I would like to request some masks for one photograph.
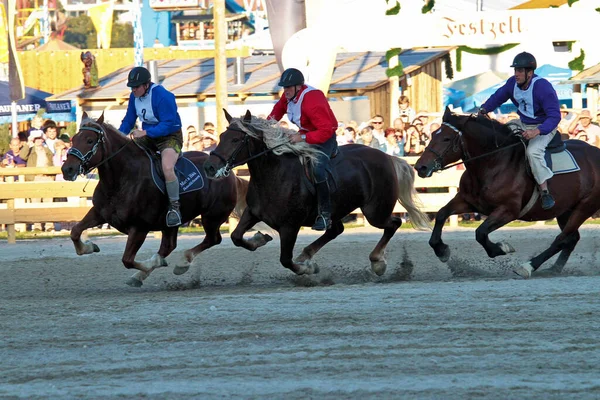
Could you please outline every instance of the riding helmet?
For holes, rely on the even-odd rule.
[[[285,88],[286,87],[300,85],[304,84],[304,77],[301,71],[297,69],[293,68],[289,68],[284,71],[278,84],[280,86]]]
[[[515,68],[526,68],[535,70],[537,67],[537,63],[535,57],[531,54],[527,52],[523,52],[516,55],[511,66]]]
[[[149,71],[143,67],[139,66],[133,68],[130,72],[128,76],[128,80],[127,85],[129,87],[136,87],[151,81],[151,75]]]

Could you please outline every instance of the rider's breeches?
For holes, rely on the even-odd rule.
[[[316,162],[313,163],[313,172],[316,184],[327,180],[327,167],[329,163],[330,156],[334,153],[337,147],[337,141],[335,135],[323,144],[315,145],[314,146],[325,154],[320,153],[318,154]]]
[[[546,148],[554,136],[557,132],[556,129],[546,135],[539,135],[530,140],[526,149],[526,153],[534,178],[539,185],[545,182],[553,176],[553,172],[547,165],[544,157]],[[519,120],[512,120],[508,124],[516,125],[524,130],[537,128],[537,125],[525,125]]]
[[[168,196],[170,201],[178,201],[179,199],[179,182],[177,179],[173,181],[167,181],[166,184],[166,188]]]

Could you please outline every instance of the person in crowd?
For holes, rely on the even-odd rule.
[[[197,131],[195,126],[193,125],[189,125],[186,130],[185,134],[183,137],[182,152],[190,151],[192,150],[191,141],[192,138],[197,135]]]
[[[346,135],[346,129],[343,123],[339,125],[336,131],[336,139],[338,146],[342,146],[348,144],[348,139]]]
[[[384,129],[385,129],[383,116],[382,116],[378,114],[371,118],[372,133],[375,139],[377,139],[380,144],[383,144],[385,141],[385,133]]]
[[[430,134],[430,138],[441,126],[442,125],[438,122],[432,122],[429,126]]]
[[[371,126],[365,126],[360,132],[360,136],[355,143],[360,144],[381,150],[382,150],[382,144],[378,140],[378,139],[374,137]]]
[[[31,127],[29,128],[27,138],[28,136],[28,143],[29,147],[32,147],[33,143],[33,139],[38,136],[43,136],[43,119],[41,116],[37,115],[35,116],[34,116],[31,122]]]
[[[26,167],[27,163],[27,157],[22,154],[21,145],[19,138],[12,138],[9,144],[9,149],[1,159],[0,166],[6,168],[17,168]]]
[[[541,191],[541,204],[543,209],[548,210],[555,206],[555,202],[549,190],[547,181],[553,176],[553,172],[546,164],[544,157],[546,148],[556,133],[561,118],[559,101],[553,85],[547,80],[536,75],[537,62],[534,56],[526,51],[516,55],[511,66],[514,70],[514,75],[483,104],[479,112],[485,114],[497,108],[505,102],[510,99],[516,107],[520,119],[510,121],[509,124],[517,127],[523,131],[522,136],[529,141],[526,151],[527,157],[534,177]]]
[[[207,131],[203,133],[202,140],[203,151],[208,154],[215,149],[216,149],[217,145],[217,138],[214,134]]]
[[[594,146],[598,146],[600,138],[600,127],[591,123],[591,112],[587,109],[583,109],[572,121],[569,126],[568,131],[571,137],[576,139],[583,140]]]
[[[146,68],[139,66],[133,68],[128,75],[127,85],[131,90],[127,111],[119,129],[123,133],[131,133],[132,137],[146,147],[159,151],[161,155],[161,164],[166,183],[166,189],[170,204],[167,212],[166,221],[167,226],[172,227],[181,225],[181,219],[179,195],[179,183],[173,167],[181,153],[183,144],[182,125],[174,95],[162,86],[152,82],[150,73]],[[133,129],[138,118],[142,121],[142,129]]]
[[[402,150],[396,138],[396,133],[395,129],[390,127],[385,129],[385,141],[384,143],[385,151],[388,155],[397,156],[403,156],[404,152],[403,147]]]
[[[203,140],[203,136],[199,135],[195,135],[197,136],[192,137],[190,141],[190,147],[189,151],[203,151],[204,149]]]
[[[558,129],[564,141],[569,139],[569,127],[573,119],[573,117],[569,112],[565,104],[560,104],[561,117],[561,121],[559,122]]]
[[[54,155],[55,153],[55,144],[58,140],[58,128],[55,122],[51,120],[47,120],[44,124],[43,129],[44,134],[45,144]]]
[[[55,148],[55,152],[53,156],[53,165],[56,166],[61,167],[65,161],[67,157],[67,153],[71,146],[70,137],[66,134],[62,134],[60,138],[56,142],[54,146]],[[62,180],[62,174],[58,174],[56,180]]]
[[[346,143],[348,144],[352,144],[356,142],[356,129],[352,126],[349,125],[344,128],[344,134],[346,138]]]
[[[53,154],[45,144],[43,136],[39,135],[35,135],[33,142],[33,145],[30,149],[27,161],[27,167],[33,167],[44,168],[53,166]],[[34,176],[30,175],[26,175],[25,181],[54,181],[55,179],[54,175],[44,174],[39,174]],[[46,223],[42,224],[35,224],[33,229],[50,231],[54,229],[52,223]],[[31,203],[48,203],[53,202],[53,198],[31,198]]]
[[[213,123],[211,122],[205,122],[203,126],[203,130],[211,134],[216,136],[215,133],[215,127]]]
[[[29,136],[29,132],[27,131],[22,131],[18,133],[18,138],[20,142],[20,152],[22,156],[21,158],[26,159],[29,153],[30,146],[28,143]]]
[[[337,147],[337,142],[335,132],[338,126],[338,122],[330,106],[324,93],[320,90],[306,84],[302,72],[294,68],[288,68],[282,74],[278,85],[283,88],[283,95],[273,108],[268,118],[278,121],[286,114],[289,120],[299,128],[298,133],[290,136],[291,142],[299,142],[303,141],[321,151],[313,165],[318,205],[318,216],[311,229],[322,231],[329,229],[331,225],[331,205],[327,171],[331,155],[335,154]]]
[[[417,156],[423,153],[423,148],[421,144],[420,135],[417,127],[413,125],[409,125],[406,131],[406,141],[404,147],[404,152],[405,156]]]
[[[414,119],[416,115],[415,110],[410,107],[410,100],[407,96],[403,95],[398,98],[399,113],[400,117],[405,124],[411,124]]]

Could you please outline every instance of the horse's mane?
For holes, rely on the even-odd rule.
[[[280,155],[290,153],[312,161],[316,160],[317,155],[322,152],[304,142],[292,143],[290,140],[290,136],[298,133],[294,130],[281,127],[277,121],[264,119],[252,115],[250,123],[241,118],[233,118],[229,124],[234,125],[250,136],[257,139],[262,140],[269,149],[274,149],[273,152],[276,155]]]
[[[515,136],[515,132],[510,126],[495,120],[483,116],[479,116],[470,120],[480,126],[479,129],[475,132],[477,137],[481,143],[487,146],[492,146],[496,147],[503,144],[517,140],[517,136]]]
[[[95,120],[89,117],[83,117],[80,126],[89,125],[90,125],[102,128],[105,130],[110,130],[128,140],[132,140],[131,139],[128,135],[124,134],[118,130],[119,129],[110,124],[106,122],[99,123]]]

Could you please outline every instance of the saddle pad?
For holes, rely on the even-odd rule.
[[[549,165],[554,173],[555,174],[563,174],[567,173],[576,172],[580,170],[580,168],[577,163],[575,159],[569,151],[570,150],[565,150],[558,153],[551,153],[551,165]]]
[[[201,190],[204,186],[204,179],[197,166],[188,159],[182,156],[177,161],[175,167],[175,172],[179,182],[180,188],[180,195],[198,190]],[[157,170],[157,168],[161,168],[160,164],[154,165],[156,160],[150,156],[152,176],[154,182],[158,189],[164,194],[166,194],[166,187],[164,177]]]

